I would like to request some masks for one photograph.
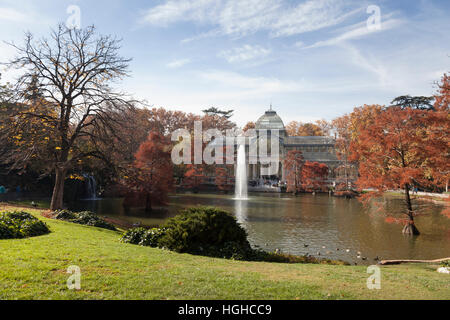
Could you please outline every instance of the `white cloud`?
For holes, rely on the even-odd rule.
[[[381,29],[372,29],[372,30],[367,27],[366,23],[354,25],[353,28],[333,38],[326,40],[317,42],[305,48],[312,48],[328,46],[336,45],[349,40],[361,38],[368,35],[385,31],[396,27],[403,23],[401,20],[394,19],[390,19],[381,23]]]
[[[0,7],[0,21],[5,21],[20,22],[24,22],[28,20],[28,16],[25,14],[17,10],[12,8],[8,8]]]
[[[244,46],[236,48],[229,50],[225,50],[219,53],[218,56],[226,59],[229,63],[242,62],[255,59],[262,58],[268,56],[271,52],[271,50],[262,47],[257,45],[254,46],[250,45],[244,45]]]
[[[181,60],[176,60],[167,64],[167,67],[172,68],[178,68],[183,66],[191,62],[191,60],[189,59],[179,59]]]
[[[166,0],[163,4],[150,8],[142,18],[141,23],[157,26],[165,26],[178,22],[190,22],[213,27],[210,31],[197,37],[202,37],[220,34],[224,35],[243,36],[262,31],[268,32],[273,37],[287,36],[309,32],[336,25],[362,9],[350,10],[348,2],[341,0],[309,0],[293,6],[286,0]]]

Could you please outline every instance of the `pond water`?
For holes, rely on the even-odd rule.
[[[400,219],[403,202],[401,198],[388,197],[379,200],[367,209],[358,200],[332,197],[325,195],[302,195],[294,197],[286,194],[251,194],[248,201],[234,200],[232,195],[198,194],[178,194],[170,197],[170,203],[167,213],[146,215],[142,211],[136,210],[126,213],[123,209],[121,199],[108,199],[81,202],[71,208],[92,210],[100,215],[116,218],[133,223],[140,222],[147,225],[159,224],[185,207],[201,205],[216,206],[233,213],[247,231],[252,245],[271,251],[279,249],[283,252],[300,255],[309,254],[313,256],[344,260],[351,263],[372,264],[377,256],[383,259],[436,259],[450,256],[450,219],[442,213],[444,207],[430,202],[417,202],[416,207],[420,206],[421,215],[417,216],[416,223],[422,234],[416,238],[402,235],[402,224],[388,223],[383,212],[395,213]],[[367,261],[357,258],[358,251]]]

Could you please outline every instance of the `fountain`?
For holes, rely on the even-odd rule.
[[[247,192],[247,172],[246,168],[247,168],[246,160],[245,145],[241,144],[238,149],[237,158],[236,178],[235,183],[235,196],[237,200],[247,200],[248,193]]]

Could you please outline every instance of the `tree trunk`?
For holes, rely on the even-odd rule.
[[[151,196],[150,193],[147,193],[146,197],[146,201],[145,212],[148,213],[152,212]]]
[[[407,223],[404,227],[402,233],[408,235],[420,235],[420,233],[416,227],[414,223],[414,219],[411,200],[409,192],[409,186],[407,183],[405,186],[405,197],[407,208],[407,214],[408,218],[409,218]]]
[[[53,211],[63,209],[63,203],[64,185],[66,173],[66,169],[57,168],[56,171],[56,178],[52,196],[50,208]]]

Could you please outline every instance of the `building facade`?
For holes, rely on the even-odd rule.
[[[283,163],[285,158],[289,151],[294,150],[301,151],[305,161],[316,162],[322,163],[327,165],[330,171],[328,184],[333,186],[345,180],[342,170],[343,162],[337,158],[335,147],[335,138],[327,136],[289,136],[282,120],[276,112],[271,108],[257,120],[255,128],[256,134],[256,139],[260,140],[262,132],[271,132],[272,129],[278,132],[279,146],[279,160],[278,167],[275,173],[270,175],[265,175],[261,168],[266,165],[253,161],[251,156],[248,157],[249,161],[247,169],[248,180],[251,185],[261,185],[261,183],[284,183],[286,180],[286,174]],[[352,181],[356,179],[357,172],[354,167],[346,172]],[[249,151],[252,142],[250,138],[247,142],[247,151]],[[269,144],[267,153],[271,152]],[[270,137],[267,140],[269,143]]]

